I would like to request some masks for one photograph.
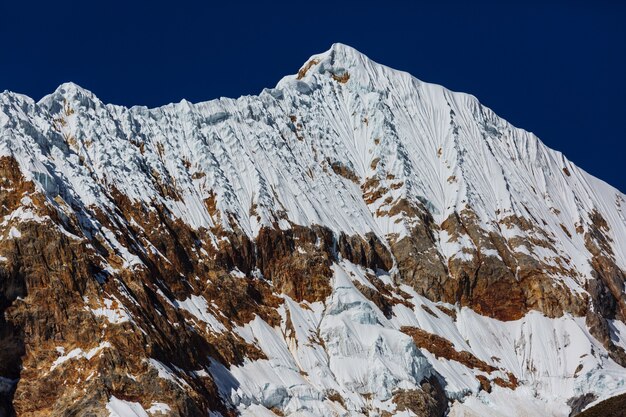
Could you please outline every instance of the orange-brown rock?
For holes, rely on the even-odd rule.
[[[319,60],[315,59],[313,59],[309,61],[298,71],[297,78],[298,79],[302,79],[306,74],[311,67],[319,63]]]
[[[556,285],[552,274],[559,273],[566,276],[575,273],[565,268],[556,271],[553,266],[544,264],[521,252],[514,252],[511,248],[520,245],[541,245],[548,248],[551,244],[545,232],[525,219],[511,217],[504,221],[504,225],[511,223],[523,230],[533,230],[538,237],[523,241],[508,242],[499,234],[483,230],[478,224],[475,214],[468,210],[460,214],[451,215],[440,227],[455,241],[463,234],[473,243],[473,247],[463,249],[468,256],[452,257],[445,266],[438,252],[432,231],[437,229],[427,211],[406,203],[402,210],[409,218],[419,219],[413,228],[411,235],[400,240],[391,242],[392,252],[399,266],[400,279],[411,286],[419,293],[434,301],[441,301],[470,307],[481,314],[507,321],[522,318],[529,310],[538,310],[550,317],[560,317],[565,311],[579,316],[587,313],[587,299],[574,293],[562,285]]]
[[[364,266],[373,270],[381,269],[387,271],[393,267],[393,258],[389,250],[379,238],[374,234],[370,232],[363,237],[357,235],[349,236],[341,232],[337,241],[337,248],[342,257],[355,264]]]
[[[359,184],[360,180],[356,173],[348,166],[338,161],[328,161],[330,166],[334,173],[347,179],[351,181],[356,184]]]
[[[498,368],[494,367],[479,359],[469,352],[465,351],[457,351],[452,343],[448,340],[440,336],[430,333],[418,328],[413,327],[403,326],[400,330],[404,333],[412,337],[417,347],[427,350],[437,357],[441,357],[449,360],[453,360],[463,364],[468,367],[477,369],[489,373],[497,370]]]
[[[436,376],[432,376],[421,381],[421,389],[411,390],[398,390],[393,394],[392,401],[396,406],[396,411],[405,411],[409,410],[418,416],[428,416],[437,417],[445,415],[447,408],[447,400],[444,390]]]
[[[587,290],[590,295],[593,308],[587,312],[586,321],[592,335],[602,342],[612,359],[623,366],[626,366],[626,352],[622,347],[615,344],[612,339],[611,332],[607,319],[617,318],[623,321],[626,317],[626,296],[624,292],[626,280],[626,273],[616,265],[607,234],[609,228],[605,220],[598,212],[594,211],[589,215],[592,222],[589,226],[589,230],[585,235],[585,244],[592,256],[591,263],[595,280],[587,281]]]
[[[262,228],[255,242],[257,250],[257,264],[264,276],[272,281],[274,285],[279,291],[292,297],[297,301],[316,301],[323,300],[331,293],[330,280],[332,273],[330,268],[333,240],[332,233],[327,229],[321,227],[307,228],[296,226],[287,231],[266,228]]]

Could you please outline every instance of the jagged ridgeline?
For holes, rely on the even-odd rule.
[[[193,104],[186,101],[153,109],[103,104],[94,94],[68,82],[38,102],[10,91],[0,94],[0,415],[37,416],[223,416],[567,416],[626,391],[626,298],[624,291],[626,263],[626,196],[578,168],[559,153],[549,149],[532,134],[511,125],[469,95],[450,91],[378,64],[345,45],[335,44],[329,51],[312,57],[298,72],[258,95]]]

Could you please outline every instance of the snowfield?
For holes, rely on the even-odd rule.
[[[589,283],[595,279],[587,235],[598,214],[606,221],[604,251],[621,271],[626,271],[626,195],[575,166],[560,153],[546,147],[534,134],[512,126],[470,95],[454,92],[376,63],[346,45],[334,44],[329,51],[311,57],[297,75],[287,76],[255,97],[223,98],[195,104],[185,101],[152,109],[104,104],[92,93],[70,82],[38,101],[12,92],[0,93],[0,155],[15,158],[27,179],[60,211],[87,213],[84,208],[117,215],[110,194],[119,193],[153,214],[156,203],[192,230],[237,230],[254,240],[262,229],[324,226],[337,235],[376,236],[386,247],[410,235],[420,219],[392,209],[404,200],[424,206],[435,224],[431,239],[444,266],[456,261],[472,262],[475,256],[502,258],[498,249],[481,247],[465,233],[455,237],[439,225],[459,213],[472,211],[478,228],[506,239],[513,255],[525,255],[553,268],[553,285],[583,297],[589,296]],[[548,317],[539,311],[530,311],[518,320],[502,321],[480,314],[466,306],[430,300],[399,280],[397,260],[389,271],[369,269],[334,254],[330,295],[320,302],[297,301],[286,294],[278,294],[280,325],[271,325],[260,316],[231,330],[266,357],[229,367],[209,357],[205,369],[181,370],[150,357],[142,360],[180,390],[192,389],[181,374],[200,378],[213,377],[222,400],[246,416],[415,416],[394,402],[395,393],[421,389],[424,379],[438,378],[449,401],[448,416],[569,416],[569,399],[591,392],[600,400],[626,391],[626,370],[609,357],[609,351],[590,332],[584,316]],[[121,260],[116,264],[101,262],[108,275],[147,269],[139,250],[169,262],[157,246],[124,244],[120,236],[95,218],[80,214],[80,227],[86,237],[107,244]],[[220,337],[229,331],[213,301],[198,294],[174,299],[158,291],[159,298],[184,316],[183,325]],[[129,298],[109,296],[85,305],[85,311],[107,321],[107,326],[134,325]],[[447,340],[455,353],[467,352],[494,371],[488,372],[418,346],[406,328],[415,328]],[[173,414],[173,405],[158,400],[149,405],[110,396],[105,408],[111,417],[144,417]],[[29,200],[0,222],[8,231],[0,239],[19,239],[19,222],[50,220],[35,216]],[[85,350],[60,351],[51,369],[91,360],[112,347],[104,341]],[[385,284],[396,303],[387,315],[364,292],[379,290],[372,277]],[[617,316],[608,318],[613,343],[626,350],[626,325]],[[519,383],[514,389],[493,383],[489,393],[481,384],[481,377]],[[511,218],[529,219],[546,233],[509,222]],[[211,249],[219,250],[225,237],[208,231]],[[84,239],[57,226],[75,240]],[[234,277],[244,277],[243,272],[232,270]],[[304,257],[306,250],[300,246],[295,250]]]

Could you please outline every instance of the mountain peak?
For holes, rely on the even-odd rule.
[[[366,85],[371,84],[374,78],[390,69],[371,60],[364,54],[350,46],[340,43],[334,43],[328,50],[311,56],[300,68],[297,74],[286,76],[278,83],[277,87],[282,89],[290,86],[301,92],[308,91],[310,87],[314,88],[322,79],[330,79],[345,84],[351,79],[357,80],[359,84]],[[401,71],[392,71],[397,73]]]
[[[41,98],[38,104],[48,108],[56,107],[63,104],[64,102],[87,106],[98,100],[95,94],[88,90],[73,82],[64,82],[57,87],[54,92]]]
[[[334,55],[336,59],[340,58],[357,57],[363,59],[370,59],[366,55],[354,48],[348,45],[341,43],[333,43],[329,49],[324,54]]]
[[[94,93],[87,89],[73,82],[69,81],[61,84],[57,87],[53,94],[61,95],[67,98],[88,97],[95,97]]]

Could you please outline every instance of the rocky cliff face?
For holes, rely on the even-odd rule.
[[[39,416],[235,416],[549,415],[563,416],[626,390],[626,369],[626,242],[625,195],[571,165],[562,155],[545,147],[534,135],[512,126],[470,96],[449,91],[373,62],[351,48],[337,44],[259,95],[194,104],[183,102],[154,109],[105,105],[90,92],[68,83],[39,101],[5,91],[0,99],[0,415]]]

